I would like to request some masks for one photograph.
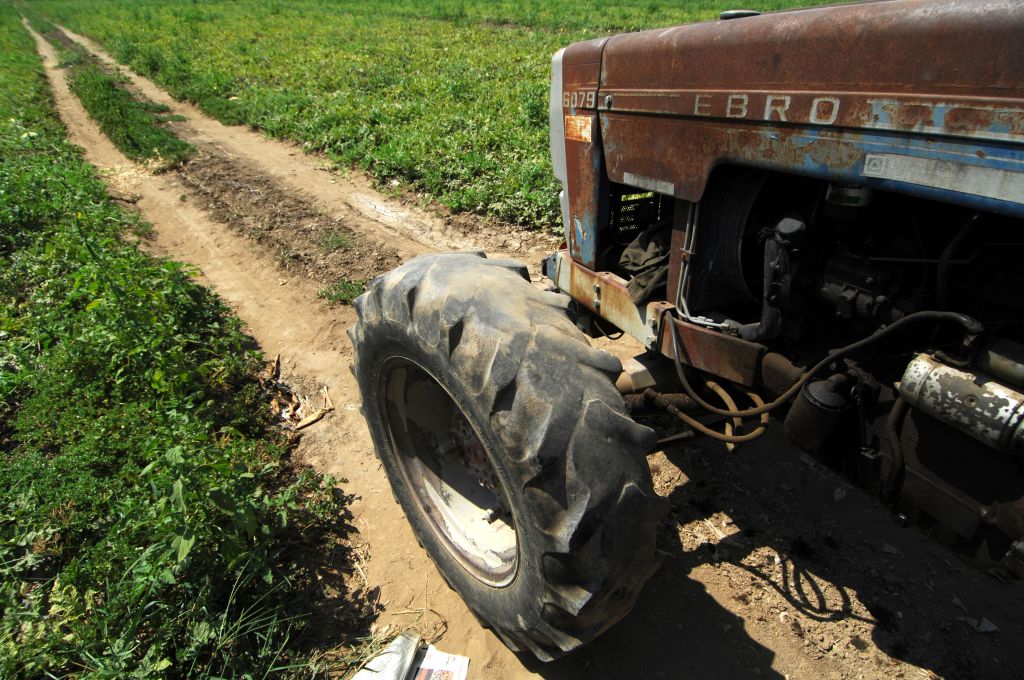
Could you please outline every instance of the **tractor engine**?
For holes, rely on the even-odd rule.
[[[727,13],[720,21],[576,43],[553,57],[551,100],[551,159],[560,182],[566,246],[543,263],[546,275],[575,301],[580,327],[594,336],[624,331],[642,344],[647,352],[627,362],[619,386],[633,405],[670,405],[691,423],[698,413],[749,419],[745,429],[718,432],[729,445],[757,438],[771,415],[794,444],[884,498],[901,522],[915,524],[977,563],[1024,571],[1024,97],[1024,6],[950,0],[939,2],[886,2],[774,13]],[[765,406],[739,408],[708,388],[713,383]]]
[[[740,168],[721,168],[715,175],[690,225],[692,256],[680,271],[685,300],[677,300],[698,323],[718,324],[722,334],[763,345],[803,367],[836,348],[867,337],[912,314],[935,310],[960,312],[982,323],[986,331],[969,341],[949,328],[928,323],[832,367],[832,374],[806,384],[781,420],[790,440],[892,501],[902,521],[914,521],[981,562],[999,561],[1024,534],[1024,479],[1021,474],[1024,438],[1024,300],[1019,293],[1024,285],[1024,230],[1019,219],[865,187]]]

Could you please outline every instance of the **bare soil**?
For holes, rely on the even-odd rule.
[[[147,250],[197,266],[201,279],[233,306],[267,355],[282,354],[282,378],[311,391],[326,384],[338,409],[305,432],[296,455],[339,480],[345,492],[355,494],[353,522],[365,542],[360,567],[367,588],[379,588],[377,628],[415,626],[445,650],[470,656],[472,678],[748,678],[1020,678],[1024,670],[1024,593],[1021,584],[973,569],[915,530],[898,528],[884,507],[778,439],[769,436],[730,455],[712,441],[695,440],[655,453],[650,458],[657,491],[671,501],[673,510],[659,537],[663,566],[654,576],[633,613],[596,642],[565,659],[545,665],[509,652],[450,590],[417,543],[391,494],[358,409],[359,394],[348,369],[353,354],[344,331],[355,319],[351,308],[326,305],[316,294],[331,277],[370,278],[409,256],[436,250],[478,249],[535,263],[557,245],[553,239],[382,196],[358,173],[335,174],[320,159],[241,127],[224,127],[187,104],[176,102],[149,81],[126,71],[134,88],[186,118],[174,128],[201,153],[180,171],[155,175],[127,161],[98,130],[66,87],[50,47],[36,36],[62,117],[89,160],[107,174],[115,196],[128,197],[156,227]],[[350,246],[333,250],[323,246],[335,232],[349,236]],[[69,36],[112,65],[96,44],[69,32]],[[607,348],[627,354],[629,344]]]
[[[275,253],[282,268],[322,283],[332,283],[342,278],[353,281],[366,281],[400,264],[402,260],[394,249],[364,239],[347,226],[346,221],[326,214],[308,198],[282,189],[278,183],[245,159],[229,157],[218,150],[204,150],[184,164],[176,173],[190,194],[213,219],[262,244]]]

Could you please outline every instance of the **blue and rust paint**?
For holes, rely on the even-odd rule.
[[[782,131],[769,129],[762,131],[768,146],[788,146],[765,156],[744,153],[733,160],[767,169],[794,173],[834,181],[852,183],[1017,217],[1024,217],[1024,202],[1013,200],[1011,195],[1000,198],[928,184],[865,174],[867,158],[874,156],[891,156],[928,161],[932,164],[944,164],[951,169],[973,169],[994,170],[1020,177],[1020,187],[1024,188],[1024,147],[990,140],[958,139],[880,132],[809,128]]]
[[[1018,217],[1024,217],[1024,145],[979,136],[959,137],[868,129],[707,120],[609,112],[600,114],[603,149],[610,181],[646,189],[655,184],[671,187],[673,197],[691,201],[700,201],[713,168],[723,165],[747,166],[882,189]],[[937,181],[867,172],[866,161],[873,157],[894,157],[910,167],[922,167],[937,173]],[[971,190],[951,184],[947,178],[958,173],[976,180]],[[983,178],[999,177],[1003,186],[977,188],[979,173]]]

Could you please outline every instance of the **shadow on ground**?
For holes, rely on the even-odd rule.
[[[656,485],[674,507],[660,537],[664,564],[649,583],[632,614],[592,644],[547,666],[523,658],[531,669],[552,680],[575,678],[728,678],[893,677],[907,670],[902,661],[947,678],[1017,678],[1024,660],[1024,585],[971,567],[914,528],[900,529],[880,502],[844,482],[840,477],[789,447],[781,438],[770,436],[733,454],[706,440],[651,456]],[[724,518],[730,535],[722,540],[708,520]],[[981,634],[975,625],[984,617],[999,630]]]

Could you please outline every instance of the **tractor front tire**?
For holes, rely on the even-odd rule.
[[[645,454],[655,441],[653,431],[631,420],[612,381],[622,369],[618,358],[591,347],[568,315],[569,297],[533,288],[523,264],[469,253],[421,256],[373,281],[355,303],[359,319],[350,332],[355,351],[354,370],[362,396],[362,410],[382,464],[416,536],[446,580],[512,650],[529,650],[542,661],[556,658],[595,638],[630,611],[644,583],[655,569],[655,532],[666,505],[653,491]]]

